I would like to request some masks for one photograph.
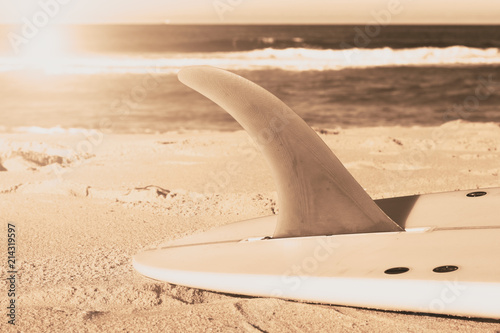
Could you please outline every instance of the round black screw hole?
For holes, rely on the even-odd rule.
[[[475,192],[471,192],[466,195],[468,197],[478,197],[483,196],[487,194],[487,192],[481,191],[477,191]]]
[[[433,272],[439,273],[443,273],[452,272],[458,270],[458,267],[456,266],[450,265],[446,265],[444,266],[440,266],[433,269]]]
[[[397,274],[401,274],[409,271],[409,268],[405,267],[393,267],[395,268],[391,268],[384,271],[385,274],[392,274],[390,275]]]

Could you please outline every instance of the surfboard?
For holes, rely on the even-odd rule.
[[[228,293],[398,311],[407,311],[459,316],[500,319],[500,187],[372,200],[321,139],[301,118],[271,93],[240,76],[212,67],[198,66],[182,69],[179,74],[180,81],[211,99],[231,114],[258,144],[270,167],[277,186],[281,214],[226,225],[206,232],[170,242],[157,249],[145,251],[134,256],[133,265],[138,272],[153,279],[186,286]]]

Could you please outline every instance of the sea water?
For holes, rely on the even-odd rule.
[[[0,31],[0,131],[63,131],[71,129],[99,129],[121,133],[154,133],[185,129],[233,130],[241,129],[236,122],[216,105],[179,83],[175,76],[181,67],[193,65],[210,65],[230,70],[255,82],[275,94],[313,126],[324,128],[374,126],[436,126],[455,119],[478,122],[500,122],[500,26],[408,26],[268,25],[201,26],[197,25],[130,25],[98,26],[57,26],[43,29],[37,35],[21,40],[14,37],[23,37],[23,27],[3,26]]]

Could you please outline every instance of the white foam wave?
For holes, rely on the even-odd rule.
[[[59,74],[138,73],[174,73],[184,66],[199,65],[210,65],[235,70],[279,69],[292,71],[327,70],[337,70],[345,68],[354,68],[392,66],[487,65],[500,64],[500,49],[496,48],[481,49],[462,46],[454,46],[445,48],[425,47],[406,49],[393,49],[389,48],[369,49],[322,50],[299,48],[277,49],[267,48],[267,49],[239,52],[195,53],[164,55],[147,58],[102,57],[82,58],[68,58],[52,61],[48,64],[42,62],[38,63],[34,62],[25,63],[20,59],[0,59],[0,71],[26,69],[42,70],[48,73]]]
[[[91,130],[83,128],[63,128],[59,126],[52,127],[48,128],[35,126],[30,126],[26,127],[16,127],[10,130],[15,133],[45,134],[46,135],[63,134],[80,135],[91,136],[97,134],[99,134],[97,130]],[[7,128],[3,127],[3,131],[0,127],[1,132],[7,132]]]

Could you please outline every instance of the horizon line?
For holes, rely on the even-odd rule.
[[[500,22],[494,23],[435,23],[427,22],[429,23],[415,22],[397,23],[379,24],[375,22],[373,23],[330,23],[323,22],[285,23],[260,23],[254,22],[242,23],[206,22],[195,23],[191,22],[182,23],[148,22],[82,22],[80,23],[54,23],[49,26],[132,26],[130,25],[144,26],[148,25],[155,26],[196,26],[202,25],[225,26],[276,26],[274,25],[289,26],[348,26],[371,25],[375,24],[385,26],[500,26]],[[25,23],[0,22],[0,26],[5,26],[22,25]]]

